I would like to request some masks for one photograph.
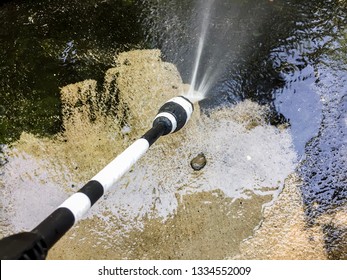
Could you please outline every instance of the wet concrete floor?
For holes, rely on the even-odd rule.
[[[300,161],[294,148],[289,126],[272,126],[266,121],[270,109],[249,101],[243,101],[235,106],[213,110],[208,116],[200,112],[198,104],[192,119],[181,132],[161,138],[121,181],[93,207],[87,217],[70,230],[49,252],[48,259],[311,259],[346,258],[346,206],[342,203],[332,211],[324,211],[310,223],[302,190],[305,179],[297,170]],[[93,79],[69,85],[61,89],[64,131],[50,138],[39,137],[25,132],[18,141],[4,148],[3,165],[1,169],[1,235],[31,229],[100,170],[105,165],[149,128],[158,108],[168,99],[182,93],[185,87],[175,66],[161,60],[159,50],[124,52],[114,59],[117,66],[106,71],[103,91],[99,89]],[[200,151],[206,155],[207,165],[197,172],[191,168],[190,162]]]

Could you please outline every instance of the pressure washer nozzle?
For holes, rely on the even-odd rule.
[[[187,123],[191,116],[194,109],[192,102],[184,96],[180,96],[172,98],[163,104],[153,122],[153,126],[155,126],[159,123],[164,123],[167,129],[165,131],[163,135],[170,134],[168,133],[173,133],[179,130]]]

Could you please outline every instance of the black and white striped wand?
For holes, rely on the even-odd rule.
[[[98,173],[85,185],[76,193],[71,196],[66,200],[52,213],[35,228],[30,232],[26,232],[13,235],[0,240],[0,259],[45,259],[48,251],[73,225],[81,219],[94,204],[98,200],[115,185],[115,184],[146,152],[153,143],[161,136],[176,132],[182,128],[187,123],[191,116],[193,111],[193,104],[189,99],[183,96],[179,96],[171,99],[162,106],[154,120],[152,128],[144,134],[141,138],[137,140]]]

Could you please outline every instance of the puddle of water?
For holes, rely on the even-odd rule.
[[[316,137],[315,137],[306,145],[306,157],[299,169],[300,174],[303,179],[302,195],[305,206],[305,212],[307,216],[307,222],[309,226],[321,225],[325,236],[325,246],[329,259],[347,259],[346,219],[341,219],[341,213],[346,213],[347,177],[347,94],[347,71],[341,69],[326,68],[326,66],[319,66],[319,81],[316,85],[316,90],[320,97],[322,104],[322,113],[323,117],[321,125]],[[340,221],[344,221],[344,226]]]
[[[346,138],[347,129],[346,122],[346,87],[347,75],[345,62],[346,52],[346,34],[345,1],[332,2],[326,8],[334,12],[326,15],[324,10],[318,10],[311,20],[317,24],[311,25],[304,22],[298,23],[298,29],[295,33],[297,37],[302,38],[293,46],[285,45],[273,50],[274,64],[280,68],[287,83],[284,88],[276,91],[277,96],[275,103],[277,110],[289,119],[295,147],[303,159],[298,168],[298,173],[303,180],[301,190],[307,226],[314,228],[319,226],[324,234],[324,247],[327,253],[327,257],[333,259],[347,259],[345,235],[346,231],[345,227],[337,227],[330,222],[323,222],[329,214],[332,220],[336,213],[343,212],[346,206],[346,163],[347,159]],[[296,38],[288,38],[288,42]],[[328,30],[334,30],[333,34]],[[325,217],[322,221],[321,217]]]

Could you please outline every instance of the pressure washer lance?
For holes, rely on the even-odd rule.
[[[81,219],[94,204],[98,200],[115,185],[115,184],[131,167],[138,159],[142,157],[152,144],[161,136],[176,132],[182,128],[190,118],[193,111],[193,105],[191,101],[182,95],[171,99],[164,104],[160,109],[153,122],[152,128],[137,140],[105,167],[88,182],[76,193],[71,196],[35,228],[30,232],[24,232],[3,238],[0,242],[0,259],[45,259],[50,248],[76,223]]]

